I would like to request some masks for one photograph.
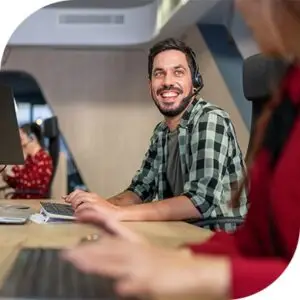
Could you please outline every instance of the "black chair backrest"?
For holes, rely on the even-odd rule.
[[[255,125],[256,121],[261,113],[267,101],[271,98],[273,91],[276,91],[276,89],[279,85],[282,78],[287,70],[288,64],[282,60],[276,59],[272,59],[268,58],[261,54],[257,54],[248,58],[244,61],[243,68],[243,87],[244,95],[246,99],[252,102],[252,115],[251,122],[250,139],[248,147],[248,152],[250,148],[252,144]],[[246,158],[248,156],[247,152]]]
[[[50,189],[49,194],[50,192],[49,198],[51,195],[51,188],[54,177],[56,173],[59,160],[60,148],[60,135],[58,123],[58,120],[56,116],[52,117],[44,120],[43,125],[43,135],[48,141],[48,148],[47,146],[50,155],[52,159],[53,167],[53,172],[52,177],[50,183]]]

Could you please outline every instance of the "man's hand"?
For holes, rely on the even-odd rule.
[[[107,201],[96,194],[95,193],[91,193],[80,190],[77,189],[68,195],[63,197],[62,197],[67,203],[71,204],[75,211],[81,204],[88,202],[91,203],[100,203],[105,201]]]
[[[116,279],[116,289],[119,294],[123,296],[138,296],[142,295],[155,296],[182,296],[182,298],[189,296],[215,296],[213,297],[225,296],[229,289],[230,275],[230,267],[227,258],[216,257],[192,256],[189,252],[185,252],[177,250],[169,250],[152,246],[148,244],[144,244],[132,243],[121,239],[113,238],[104,238],[100,241],[86,245],[81,245],[74,249],[63,253],[64,258],[72,262],[77,267],[85,272],[103,275]]]
[[[102,198],[96,194],[83,191],[79,190],[76,190],[64,198],[66,202],[71,204],[75,211],[75,215],[79,217],[80,213],[86,210],[92,211],[95,216],[98,214],[103,214],[113,219],[117,219],[117,220],[121,219],[121,208],[113,204]]]

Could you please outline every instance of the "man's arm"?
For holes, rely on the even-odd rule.
[[[190,199],[184,196],[180,196],[158,201],[154,201],[154,202],[122,207],[120,215],[120,219],[124,221],[171,221],[182,220],[192,218],[197,218],[201,217],[199,212],[190,200]]]
[[[184,187],[184,193],[180,196],[158,201],[122,208],[121,217],[122,220],[140,220],[149,221],[182,220],[196,218],[207,218],[219,203],[222,195],[222,175],[224,171],[225,162],[227,158],[228,145],[227,126],[223,118],[214,113],[207,113],[200,120],[192,134],[191,140],[193,152],[192,155],[192,163],[189,174],[189,178]]]
[[[128,206],[142,203],[142,201],[140,197],[135,193],[131,191],[128,190],[123,192],[108,199],[106,200],[113,204],[117,206]]]
[[[228,126],[226,118],[213,111],[204,114],[200,119],[193,131],[191,137],[192,163],[190,168],[188,181],[184,185],[184,195],[189,198],[194,205],[198,210],[204,219],[211,217],[214,212],[218,211],[222,212],[223,209],[228,209],[228,204],[224,200],[224,192],[223,181],[227,171],[227,167],[229,151],[229,143]]]

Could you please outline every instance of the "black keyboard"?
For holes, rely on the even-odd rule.
[[[21,250],[9,274],[4,282],[2,290],[0,292],[0,296],[6,299],[10,298],[19,299],[87,299],[113,300],[124,299],[116,295],[113,288],[113,280],[107,278],[94,275],[88,275],[79,271],[70,263],[64,260],[59,257],[59,249],[26,248]]]
[[[70,217],[74,215],[74,210],[71,205],[57,203],[47,202],[41,202],[41,206],[43,207],[45,211],[51,214],[61,216],[70,216]]]

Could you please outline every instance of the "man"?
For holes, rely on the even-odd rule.
[[[174,39],[167,39],[158,43],[151,48],[148,59],[148,69],[150,93],[156,106],[164,117],[164,121],[157,125],[152,136],[149,149],[140,168],[137,172],[127,190],[111,198],[106,200],[96,195],[80,191],[75,191],[65,198],[67,202],[71,203],[77,212],[87,209],[97,210],[119,220],[129,220],[136,221],[149,220],[154,221],[200,219],[224,217],[243,217],[247,212],[246,194],[242,194],[239,208],[230,207],[230,200],[238,188],[239,183],[243,176],[244,164],[241,151],[238,144],[233,126],[227,113],[221,109],[203,100],[197,96],[203,85],[201,76],[198,69],[194,52],[182,42]],[[223,229],[230,231],[235,230],[235,224],[228,223]],[[220,225],[216,225],[211,229],[218,229]]]

